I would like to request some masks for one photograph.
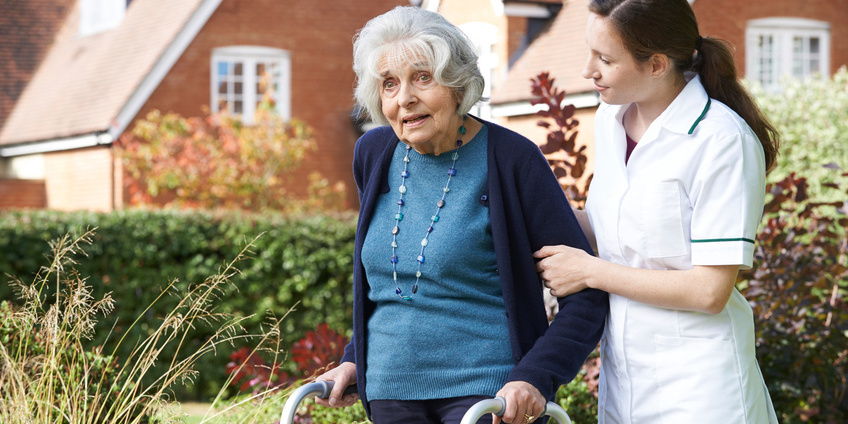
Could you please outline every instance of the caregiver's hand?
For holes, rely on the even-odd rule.
[[[551,295],[559,297],[564,297],[581,291],[592,286],[593,267],[597,266],[601,260],[588,254],[583,250],[561,245],[544,247],[533,254],[534,258],[541,259],[536,263],[536,268],[545,286],[551,289]]]

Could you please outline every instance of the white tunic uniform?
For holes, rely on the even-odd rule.
[[[625,166],[625,132],[620,120],[628,105],[601,105],[597,113],[595,133],[596,153],[595,171],[586,207],[598,244],[599,256],[606,261],[642,269],[689,269],[694,265],[732,265],[751,266],[756,231],[762,215],[764,196],[764,154],[760,142],[744,120],[722,103],[709,99],[698,77],[694,78],[647,130]],[[600,379],[599,423],[621,423],[777,423],[776,416],[755,357],[753,315],[749,304],[735,289],[725,309],[717,315],[659,308],[610,294],[610,312],[601,344],[602,368]]]

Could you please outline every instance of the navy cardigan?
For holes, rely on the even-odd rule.
[[[516,364],[509,376],[509,381],[525,381],[536,387],[546,399],[552,400],[559,386],[572,380],[601,337],[608,308],[608,298],[606,292],[590,289],[559,299],[560,310],[549,327],[543,300],[542,285],[531,253],[547,245],[565,245],[581,248],[592,255],[592,250],[581,229],[562,190],[537,146],[525,137],[495,124],[483,121],[489,130],[487,191],[478,201],[489,207],[494,245],[508,320],[513,357]],[[367,338],[367,320],[375,306],[367,297],[368,282],[360,257],[363,241],[372,216],[378,195],[389,191],[387,173],[395,147],[399,141],[391,127],[381,127],[369,131],[358,140],[355,148],[353,169],[361,203],[357,227],[354,257],[353,337],[346,347],[342,362],[355,362],[357,371],[358,391],[363,404],[370,415],[365,388],[365,357]]]

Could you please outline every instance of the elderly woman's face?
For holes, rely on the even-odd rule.
[[[384,57],[381,61],[379,69],[382,79],[380,94],[382,105],[382,111],[401,141],[413,147],[418,152],[428,154],[438,154],[454,149],[461,118],[456,114],[458,103],[452,89],[437,83],[427,66],[413,68],[405,63],[400,70],[390,64],[397,63]]]

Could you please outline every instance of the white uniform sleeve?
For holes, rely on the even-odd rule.
[[[692,187],[693,216],[691,225],[692,265],[741,265],[744,270],[752,267],[757,228],[761,220],[764,202],[765,178],[764,154],[759,140],[750,132],[712,140],[706,148]]]

